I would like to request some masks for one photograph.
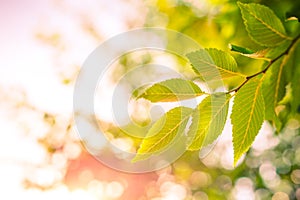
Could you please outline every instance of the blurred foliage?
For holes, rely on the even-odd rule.
[[[264,132],[259,133],[265,136],[260,148],[256,147],[250,150],[244,159],[234,168],[230,165],[233,161],[224,162],[225,156],[230,148],[231,139],[219,142],[211,153],[203,159],[199,159],[199,152],[187,152],[171,166],[171,170],[167,172],[175,177],[174,181],[184,186],[188,191],[187,199],[243,199],[287,199],[276,197],[285,193],[292,199],[300,199],[300,125],[300,115],[296,113],[296,117],[286,121],[286,126],[279,135],[275,135],[271,126],[271,135]],[[162,27],[178,31],[191,37],[204,47],[215,48],[230,51],[229,44],[245,47],[254,51],[262,50],[259,46],[251,40],[247,33],[236,1],[232,0],[149,0],[145,2],[147,9],[147,16],[145,22],[145,27]],[[141,141],[140,135],[152,121],[147,118],[141,120],[137,114],[135,123],[128,124],[123,127],[117,127],[113,124],[102,124],[109,139],[120,138],[132,139],[134,148],[137,148]],[[113,70],[112,81],[117,82],[122,75],[129,71],[135,66],[155,63],[155,58],[160,55],[147,52],[138,52],[138,56],[133,53],[121,57]],[[284,22],[287,17],[295,17],[300,18],[300,1],[288,0],[283,1],[277,0],[251,0],[247,1],[240,1],[245,3],[252,2],[263,4],[269,6]],[[250,74],[258,70],[264,61],[252,59],[232,52],[244,74]],[[55,135],[51,135],[40,141],[52,154],[64,147],[57,147],[50,143]],[[177,62],[174,67],[190,76],[190,72],[186,72],[186,62],[176,57]],[[130,89],[139,84],[139,77],[134,76],[129,78],[133,81]],[[56,35],[50,35],[53,45],[57,46],[58,39]],[[43,117],[46,122],[53,120],[48,114]],[[290,114],[287,109],[280,109],[286,112],[279,112],[285,116]],[[135,132],[137,137],[128,136],[128,132]],[[138,102],[145,107],[150,106],[144,102]],[[156,76],[155,72],[149,71],[152,76]],[[236,83],[228,83],[229,87]],[[151,198],[146,195],[146,200]],[[49,39],[39,36],[45,40]],[[295,58],[295,62],[300,59]]]

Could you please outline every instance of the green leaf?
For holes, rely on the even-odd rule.
[[[287,32],[291,37],[295,37],[300,34],[300,24],[297,18],[296,17],[292,17],[288,19],[284,22],[284,25]]]
[[[186,127],[188,121],[192,115],[193,109],[185,107],[177,107],[170,110],[157,121],[152,126],[147,134],[147,137],[143,140],[141,145],[138,150],[137,155],[133,158],[132,163],[140,160],[144,160],[148,158],[152,155],[160,153],[170,146],[170,144],[176,140],[175,138],[183,134]]]
[[[268,61],[272,61],[270,60],[274,59],[283,54],[287,51],[290,46],[292,42],[293,41],[287,40],[286,41],[282,43],[278,46],[274,47],[270,47],[263,49],[259,50],[256,52],[249,54],[243,53],[239,53],[242,55],[250,58],[257,59],[262,59]]]
[[[202,147],[204,147],[210,144],[217,139],[222,132],[225,124],[228,112],[229,103],[231,95],[227,94],[217,94],[219,95],[214,95],[206,97],[198,106],[192,116],[192,123],[189,130],[188,135],[188,150],[198,150]]]
[[[240,157],[249,149],[260,129],[264,119],[264,100],[262,94],[262,78],[255,77],[255,78],[249,80],[237,93],[235,97],[231,117],[231,121],[233,128],[233,135],[234,157],[234,164],[236,164]]]
[[[193,67],[193,70],[198,74],[199,74],[207,81],[218,79],[222,79],[239,76],[240,77],[244,77],[246,76],[238,72],[238,69],[237,64],[234,58],[229,54],[223,51],[216,49],[210,48],[212,49],[203,49],[187,54],[187,56],[191,63]]]
[[[142,94],[137,97],[140,98],[144,98],[151,101],[152,102],[172,102],[187,99],[194,98],[203,94],[204,94],[201,90],[196,84],[191,81],[182,79],[170,79],[165,81],[154,84],[154,85],[147,89]],[[133,93],[137,93],[136,91]]]
[[[285,29],[280,19],[276,16],[272,10],[265,6],[253,3],[245,4],[238,2],[238,6],[240,7],[243,19],[247,30],[249,35],[255,42],[263,46],[272,47],[277,46],[286,40],[290,40],[293,38],[288,37],[286,33]]]
[[[277,107],[279,101],[284,97],[285,93],[285,89],[287,82],[285,79],[284,72],[284,67],[287,60],[287,56],[283,57],[282,57],[272,64],[271,66],[266,73],[265,78],[263,82],[263,93],[265,105],[265,119],[268,120],[274,121],[276,126],[279,131],[281,128],[281,123],[279,122],[275,112],[275,108]]]
[[[230,46],[229,46],[231,51],[237,52],[244,56],[251,58],[258,59],[263,59],[270,60],[264,56],[268,53],[269,49],[263,49],[256,52],[253,51],[249,49],[235,45],[230,44]]]
[[[147,89],[151,87],[152,84],[146,84],[144,85],[139,87],[135,89],[132,93],[132,98],[140,98],[140,97]]]
[[[293,41],[286,40],[286,41],[275,47],[271,48],[269,48],[265,49],[266,52],[265,57],[270,59],[274,59],[283,54],[288,50],[292,42]]]
[[[295,47],[295,50],[293,54],[293,63],[294,65],[292,69],[291,69],[293,72],[293,76],[291,80],[291,84],[292,96],[291,108],[292,114],[300,113],[300,56],[299,58],[300,52],[300,45],[298,41],[297,45],[299,45]]]
[[[244,47],[241,47],[236,45],[230,44],[229,47],[231,51],[233,51],[243,54],[251,54],[255,53],[255,52],[251,50]]]

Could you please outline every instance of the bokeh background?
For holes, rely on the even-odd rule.
[[[277,200],[300,199],[300,151],[299,118],[291,119],[281,133],[275,134],[272,126],[266,122],[263,127],[252,148],[240,161],[237,167],[233,168],[233,156],[231,140],[231,125],[227,123],[224,132],[213,150],[205,158],[200,158],[199,152],[187,152],[173,164],[161,170],[144,174],[132,174],[116,171],[100,163],[86,152],[73,124],[72,99],[74,84],[82,63],[93,50],[105,40],[115,35],[131,29],[143,27],[161,27],[179,31],[190,36],[204,47],[212,47],[228,50],[228,43],[240,45],[253,49],[259,49],[249,38],[244,27],[241,16],[235,1],[217,0],[149,0],[145,1],[135,0],[89,0],[85,1],[73,0],[0,0],[0,124],[1,130],[0,151],[0,199],[103,199],[142,200],[151,199],[155,200],[208,199],[270,199]],[[118,78],[135,66],[153,62],[161,62],[167,65],[171,65],[180,72],[186,72],[186,64],[179,59],[162,53],[142,51],[124,56],[115,63],[114,69],[109,83],[112,87]],[[104,105],[97,113],[97,118],[112,142],[127,151],[135,151],[140,141],[127,136],[121,129],[114,124],[109,112]],[[255,2],[267,5],[282,19],[293,16],[299,17],[300,1],[255,0]],[[142,101],[132,105],[132,116],[136,123],[149,124],[150,120],[146,108],[150,107],[149,102]],[[234,55],[246,72],[250,73],[256,61]],[[135,131],[130,123],[125,126],[126,130]],[[109,89],[101,95],[109,96]],[[103,105],[111,100],[103,98]]]

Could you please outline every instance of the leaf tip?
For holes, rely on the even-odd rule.
[[[144,98],[145,94],[145,93],[149,87],[151,85],[147,84],[145,85],[144,85],[133,90],[132,94],[131,95],[131,99],[135,99],[136,100],[142,98]]]
[[[236,167],[241,158],[243,154],[238,154],[234,153],[234,159],[233,166]]]
[[[141,161],[148,159],[150,156],[149,154],[139,153],[137,153],[134,158],[132,158],[130,162],[133,164],[138,162]]]
[[[133,164],[137,163],[137,162],[141,160],[137,157],[139,156],[137,154],[133,159],[132,158],[130,162]]]

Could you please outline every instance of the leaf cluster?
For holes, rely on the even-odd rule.
[[[199,150],[215,142],[222,132],[229,114],[232,125],[232,133],[234,152],[234,164],[236,164],[241,156],[248,151],[260,130],[264,121],[268,121],[273,124],[275,129],[279,132],[284,128],[289,119],[299,115],[300,103],[300,62],[299,58],[300,48],[299,44],[300,36],[300,25],[297,19],[292,18],[282,22],[271,9],[263,5],[252,3],[246,4],[238,2],[245,27],[251,39],[256,43],[261,46],[261,50],[255,51],[232,44],[231,51],[253,59],[262,59],[263,63],[259,70],[251,74],[243,73],[238,63],[230,53],[212,48],[197,50],[186,55],[196,76],[209,87],[209,92],[205,91],[200,84],[194,81],[179,78],[166,80],[155,84],[144,90],[137,98],[144,98],[154,103],[159,102],[173,102],[204,96],[203,100],[194,109],[182,106],[173,108],[163,115],[150,129],[146,138],[142,142],[136,156],[133,161],[145,159],[154,154],[158,154],[165,150],[178,134],[186,133],[187,137],[186,150]],[[233,79],[237,80],[235,86],[229,90],[224,82]],[[229,113],[229,108],[232,103],[232,112]],[[217,83],[222,83],[222,87]]]

